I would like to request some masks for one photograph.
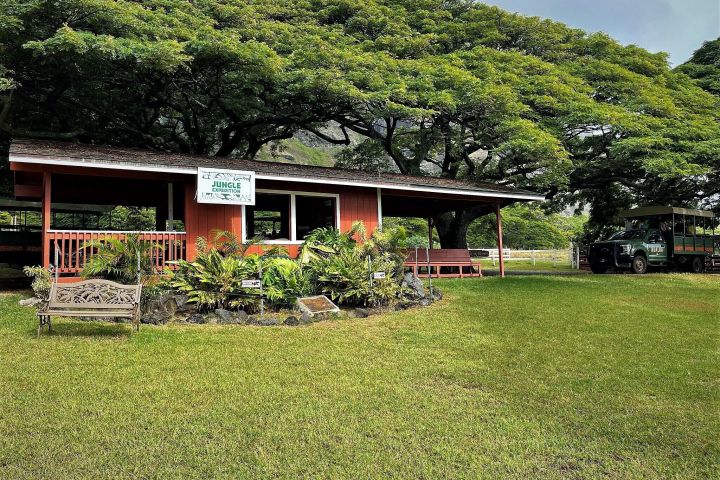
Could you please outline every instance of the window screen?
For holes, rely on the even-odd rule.
[[[336,228],[335,222],[336,214],[335,198],[331,197],[324,197],[306,196],[296,195],[296,236],[297,240],[304,240],[307,235],[314,230],[321,227],[332,228]]]
[[[290,195],[286,194],[278,194],[256,193],[256,205],[246,207],[246,235],[248,239],[257,238],[261,240],[290,240]]]

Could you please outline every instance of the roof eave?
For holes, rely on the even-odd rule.
[[[389,190],[412,191],[427,193],[436,193],[476,197],[509,199],[517,201],[542,201],[546,198],[542,195],[522,191],[514,192],[506,192],[478,189],[468,189],[412,184],[406,184],[402,185],[384,182],[355,181],[342,179],[318,178],[256,172],[256,179],[304,183],[325,184],[374,188]],[[60,159],[38,156],[19,155],[10,153],[10,162],[17,163],[80,167],[87,168],[99,168],[111,170],[125,170],[193,175],[197,175],[197,167],[188,167],[142,164],[144,165],[118,162],[105,162],[89,159]]]

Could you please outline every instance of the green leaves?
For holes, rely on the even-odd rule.
[[[605,34],[589,34],[553,21],[523,17],[478,2],[431,0],[206,0],[191,2],[183,0],[7,0],[0,15],[0,92],[13,89],[13,117],[16,129],[44,133],[79,131],[84,141],[226,156],[253,157],[266,143],[289,138],[299,130],[340,125],[362,139],[340,155],[342,164],[374,170],[393,168],[406,173],[462,177],[533,189],[554,196],[557,202],[608,205],[604,192],[621,190],[624,203],[691,203],[720,192],[711,172],[717,172],[717,150],[711,139],[720,137],[720,102],[708,92],[718,92],[718,41],[707,42],[688,64],[672,72],[665,55],[621,45]],[[687,175],[697,182],[686,188]]]
[[[158,246],[151,242],[142,240],[139,234],[129,234],[122,238],[110,238],[86,243],[83,254],[88,258],[82,271],[82,277],[87,278],[99,277],[127,284],[133,284],[157,273],[152,257]]]

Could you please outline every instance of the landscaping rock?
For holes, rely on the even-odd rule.
[[[247,324],[249,316],[245,311],[236,311],[238,312],[234,312],[234,323],[239,324]]]
[[[43,303],[43,300],[39,298],[35,297],[30,297],[32,298],[24,299],[19,301],[19,305],[23,306],[32,307],[36,307]]]
[[[258,325],[261,326],[275,326],[279,324],[278,320],[273,318],[266,318],[258,321]]]
[[[402,287],[409,289],[411,291],[410,295],[415,298],[424,298],[426,295],[425,288],[422,281],[411,273],[407,273],[404,277],[402,283]]]
[[[310,315],[304,312],[303,312],[299,320],[301,324],[308,324],[313,323],[314,319],[313,316]]]
[[[366,318],[370,316],[370,312],[368,309],[362,308],[355,308],[353,311],[353,317],[356,318]]]
[[[441,290],[435,287],[433,287],[433,300],[441,300],[443,297]]]
[[[283,323],[284,325],[289,326],[297,326],[301,323],[300,322],[298,318],[294,316],[288,316]]]
[[[173,295],[167,294],[148,299],[141,308],[141,315],[140,322],[146,324],[165,324],[172,319],[176,312],[177,306]]]
[[[186,318],[186,322],[198,324],[203,323],[203,315],[198,313],[195,313]]]
[[[216,314],[213,311],[212,313],[208,313],[203,315],[202,318],[202,323],[205,324],[216,324],[220,323],[220,317]]]
[[[188,302],[189,298],[187,295],[174,295],[173,298],[176,304],[176,309],[175,314],[188,314],[194,312],[196,309],[196,304]]]
[[[214,312],[218,319],[218,323],[223,324],[233,324],[237,323],[236,320],[235,313],[224,309],[216,309]]]
[[[426,298],[422,298],[418,303],[421,306],[428,306],[432,304],[432,302],[430,299]]]

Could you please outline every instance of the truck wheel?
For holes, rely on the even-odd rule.
[[[633,258],[631,266],[632,272],[636,274],[645,274],[648,268],[647,261],[644,255],[638,254]]]
[[[703,273],[703,272],[705,268],[705,263],[704,258],[703,258],[699,256],[694,256],[689,266],[690,266],[690,271],[693,273]]]
[[[591,271],[595,274],[605,274],[607,270],[606,267],[591,265]]]

